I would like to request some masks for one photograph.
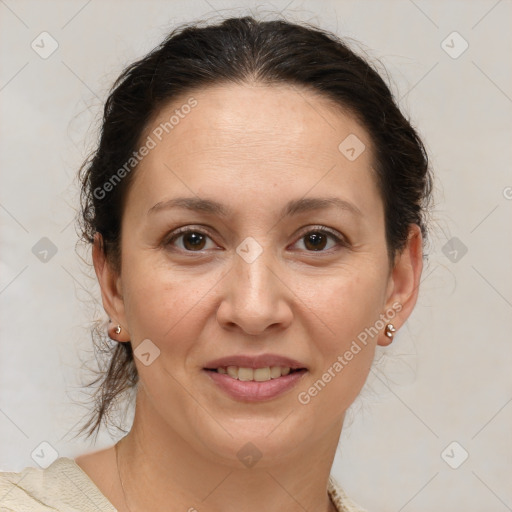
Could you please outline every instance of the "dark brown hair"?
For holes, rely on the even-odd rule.
[[[333,101],[338,106],[354,115],[370,135],[375,163],[375,178],[384,203],[386,238],[390,264],[407,243],[409,225],[418,224],[426,241],[425,218],[431,193],[432,179],[424,146],[415,130],[401,112],[390,90],[374,66],[350,49],[348,44],[335,35],[305,23],[299,24],[280,19],[260,22],[252,17],[234,17],[215,24],[203,26],[199,23],[181,25],[170,33],[163,42],[143,58],[128,66],[115,82],[105,104],[99,143],[97,148],[80,169],[81,193],[81,212],[79,224],[83,240],[92,244],[96,232],[102,235],[104,251],[111,265],[118,271],[121,267],[120,230],[124,199],[134,175],[136,166],[119,181],[119,171],[138,149],[142,135],[149,122],[163,106],[179,96],[217,84],[256,82],[267,85],[283,83],[300,86]],[[95,394],[95,411],[81,431],[87,430],[89,438],[108,418],[111,407],[123,392],[137,388],[138,376],[130,343],[110,343],[104,330],[96,329],[94,338],[108,348],[100,351],[108,363],[93,384],[101,383]],[[112,187],[105,188],[105,183],[115,183]]]

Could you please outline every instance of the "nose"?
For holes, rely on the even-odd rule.
[[[245,334],[260,335],[272,330],[286,329],[291,323],[293,315],[291,305],[294,295],[287,282],[281,267],[272,255],[270,250],[264,250],[255,260],[249,263],[236,253],[234,257],[233,267],[229,273],[222,292],[222,299],[217,312],[217,320],[224,329],[231,330],[242,330]]]

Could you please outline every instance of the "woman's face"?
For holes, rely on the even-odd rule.
[[[284,457],[299,445],[313,445],[341,428],[344,412],[356,397],[368,376],[377,343],[385,344],[384,327],[389,320],[399,328],[414,305],[420,256],[416,255],[416,278],[409,269],[389,273],[382,201],[373,176],[370,137],[360,124],[311,92],[286,86],[225,85],[198,91],[159,111],[141,141],[151,147],[139,165],[129,190],[122,222],[122,269],[119,275],[109,274],[118,289],[109,296],[108,286],[102,281],[104,300],[110,316],[128,332],[136,354],[147,353],[135,362],[140,376],[139,399],[150,405],[146,409],[193,447],[217,460],[237,461],[237,452],[250,441],[268,459]],[[207,370],[213,360],[231,356],[247,356],[246,368],[254,357],[264,354],[292,358],[304,369],[296,375],[259,383],[240,381],[242,390],[234,391],[234,377]],[[268,378],[267,370],[259,370],[257,378]],[[266,367],[265,361],[256,362],[256,367]],[[408,259],[404,268],[413,268]]]

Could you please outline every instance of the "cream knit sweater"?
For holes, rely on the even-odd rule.
[[[85,472],[71,458],[59,457],[48,468],[44,469],[33,467],[27,467],[19,472],[0,472],[0,512],[117,512],[115,508],[101,492]],[[366,510],[358,506],[348,498],[342,489],[331,476],[329,480],[328,493],[339,512],[366,512]]]

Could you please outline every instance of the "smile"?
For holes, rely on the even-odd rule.
[[[278,367],[248,368],[244,367],[228,366],[215,369],[204,369],[205,373],[218,388],[232,398],[242,401],[258,401],[269,400],[279,396],[294,387],[303,377],[307,373],[306,369],[296,369],[292,370],[288,367]]]

